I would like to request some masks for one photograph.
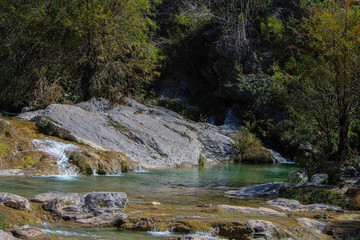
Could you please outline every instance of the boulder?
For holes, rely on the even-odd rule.
[[[18,237],[24,239],[43,239],[50,238],[50,235],[38,229],[32,228],[23,228],[19,229],[16,229],[11,231],[12,234],[16,237]]]
[[[272,207],[274,207],[284,211],[295,212],[304,212],[335,211],[343,211],[342,208],[336,206],[328,205],[321,203],[307,205],[303,205],[298,202],[300,201],[282,198],[278,198],[276,199],[267,201],[266,204]]]
[[[266,197],[277,196],[279,193],[280,188],[287,186],[287,184],[283,182],[275,182],[273,183],[269,183],[254,185],[246,186],[238,188],[225,192],[225,195],[231,196],[235,196],[240,198],[249,199],[261,198]]]
[[[30,210],[30,205],[29,201],[25,198],[15,194],[9,193],[0,193],[0,205],[5,205],[3,206],[9,207],[20,210]]]
[[[308,181],[308,177],[307,172],[306,170],[296,170],[298,171],[294,171],[290,172],[287,178],[287,182],[290,183],[304,183]]]
[[[276,224],[268,221],[262,220],[250,220],[246,222],[246,226],[251,237],[257,239],[255,238],[275,239],[280,239],[280,237],[284,235],[284,234],[280,227]]]
[[[315,220],[307,218],[300,218],[296,220],[301,223],[306,227],[313,230],[317,233],[321,234],[325,233],[328,227],[328,225],[320,221]]]
[[[96,98],[77,105],[65,105],[53,104],[43,110],[21,114],[18,118],[27,119],[47,119],[51,124],[44,124],[52,129],[50,133],[76,142],[81,142],[99,150],[118,152],[122,153],[131,160],[138,162],[144,168],[159,168],[198,165],[201,156],[207,163],[232,160],[235,153],[234,142],[221,127],[208,124],[190,122],[174,112],[159,106],[146,106],[131,99],[127,99],[124,106],[112,107],[107,101],[101,98]]]
[[[3,240],[18,240],[18,238],[16,238],[9,234],[1,230],[0,231],[0,239]]]
[[[350,166],[346,166],[344,172],[345,176],[350,177],[357,177],[359,176],[359,172],[357,171],[355,167]]]
[[[314,174],[311,178],[310,182],[314,184],[326,184],[328,180],[329,177],[328,174],[320,173],[316,174]]]
[[[223,205],[218,205],[217,207],[221,209],[225,209],[226,211],[233,212],[246,213],[257,214],[266,215],[283,216],[287,216],[287,214],[276,211],[272,209],[260,207],[260,208],[243,207],[239,206]]]
[[[65,194],[49,193],[41,193],[36,195],[32,198],[29,200],[34,202],[43,203],[48,202],[61,196]]]
[[[51,211],[57,216],[65,220],[71,220],[76,222],[97,225],[113,225],[120,220],[126,218],[124,212],[128,199],[126,194],[121,192],[93,192],[91,193],[72,193],[64,194],[45,202],[43,206],[44,210]]]

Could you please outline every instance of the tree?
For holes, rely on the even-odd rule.
[[[292,58],[292,75],[288,78],[286,90],[293,110],[299,115],[305,116],[308,122],[314,122],[314,132],[325,139],[326,146],[323,150],[329,160],[335,160],[342,165],[350,157],[349,144],[349,133],[350,125],[354,118],[354,114],[358,111],[360,96],[359,90],[360,86],[360,14],[359,7],[354,4],[352,0],[331,0],[323,4],[316,1],[307,1],[306,9],[307,15],[304,19],[298,34],[302,37],[305,44],[301,46],[298,59]]]
[[[58,0],[20,1],[1,0],[0,11],[0,101],[15,106],[33,105],[43,107],[51,103],[63,101],[67,99],[75,102],[97,96],[105,97],[115,101],[122,95],[133,94],[158,75],[157,70],[159,57],[158,50],[152,40],[152,34],[157,27],[148,16],[152,10],[153,4],[159,1],[143,0],[108,0],[104,1],[96,0]]]

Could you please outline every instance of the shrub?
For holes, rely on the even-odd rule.
[[[239,131],[235,137],[232,138],[235,142],[236,147],[237,151],[236,161],[242,162],[261,163],[273,163],[273,160],[270,154],[263,146],[260,140],[252,133],[246,128],[242,129],[244,130]]]

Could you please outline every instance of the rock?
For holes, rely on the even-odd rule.
[[[23,176],[30,176],[34,175],[33,171],[32,170],[24,169],[2,169],[4,170],[0,170],[0,177],[6,177]]]
[[[326,184],[328,180],[329,177],[328,174],[320,173],[316,174],[314,174],[311,178],[310,182],[316,184]]]
[[[43,203],[48,202],[57,198],[65,194],[49,193],[41,193],[43,194],[38,194],[34,196],[34,197],[29,200],[31,201],[41,203]]]
[[[343,240],[358,240],[360,236],[360,228],[357,228],[357,229],[349,231],[346,231],[344,235]]]
[[[39,239],[50,238],[50,235],[38,229],[32,228],[23,228],[19,229],[16,229],[11,231],[12,234],[16,237],[18,237],[24,239]]]
[[[218,235],[226,237],[230,239],[237,239],[250,240],[246,226],[244,223],[236,222],[224,222],[226,223],[221,223],[217,224],[218,231]]]
[[[289,173],[287,180],[288,183],[304,183],[308,181],[308,177],[307,172],[306,170],[296,170],[298,171],[293,171]]]
[[[152,206],[158,206],[162,204],[158,202],[147,202],[149,203],[145,203],[145,205]]]
[[[105,99],[97,98],[74,106],[54,104],[41,111],[31,112],[33,120],[44,118],[50,120],[49,126],[54,134],[61,137],[86,144],[96,149],[123,153],[129,159],[139,163],[144,168],[159,168],[198,165],[200,156],[208,163],[232,160],[235,153],[234,141],[224,133],[222,128],[208,124],[190,122],[174,112],[164,108],[156,106],[148,107],[131,99],[126,99],[126,106],[111,107]],[[18,118],[29,119],[28,113],[23,113]]]
[[[18,238],[16,238],[9,234],[1,230],[0,231],[0,239],[3,240],[18,240]]]
[[[235,190],[233,190],[225,192],[225,195],[234,196],[241,198],[250,199],[266,197],[277,196],[279,193],[279,189],[287,185],[286,183],[282,182],[275,182],[273,183],[269,183],[254,185],[246,186],[238,188]]]
[[[0,193],[0,205],[5,205],[3,206],[9,207],[20,210],[30,210],[30,205],[29,201],[25,198],[18,195],[13,194],[9,193]]]
[[[120,192],[93,192],[91,193],[70,193],[61,195],[47,202],[43,206],[44,210],[50,211],[65,220],[72,220],[76,222],[97,225],[114,225],[118,221],[127,217],[124,213],[124,210],[128,201],[127,194]]]
[[[324,223],[319,221],[307,218],[300,218],[296,220],[299,222],[300,222],[306,227],[313,230],[317,233],[321,234],[325,233],[328,227],[327,224]]]
[[[354,167],[356,170],[356,171],[360,172],[360,159],[355,165]]]
[[[346,166],[344,172],[345,176],[350,177],[358,177],[359,174],[355,167],[350,166]]]
[[[275,161],[275,163],[285,163],[290,162],[289,160],[281,156],[280,153],[277,152],[273,150],[269,149],[267,149],[267,150]]]
[[[328,205],[321,203],[317,204],[303,205],[298,202],[300,201],[282,198],[278,198],[276,199],[267,201],[266,204],[284,211],[297,212],[308,212],[329,211],[343,211],[342,208],[336,206]]]
[[[251,237],[257,239],[255,238],[275,239],[280,239],[280,237],[284,235],[284,234],[280,227],[276,224],[268,221],[262,220],[250,220],[246,222],[246,226]]]
[[[260,207],[260,208],[243,207],[239,206],[223,205],[218,205],[217,207],[225,210],[231,212],[247,213],[256,214],[268,215],[283,216],[287,216],[287,214],[276,211],[272,209]]]

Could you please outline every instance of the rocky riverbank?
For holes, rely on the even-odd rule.
[[[195,206],[189,205],[176,205],[162,204],[157,202],[129,203],[126,193],[116,192],[93,192],[89,193],[78,193],[58,194],[46,193],[34,196],[30,200],[14,194],[0,193],[0,213],[6,212],[5,219],[1,219],[1,227],[8,232],[8,237],[2,239],[13,239],[11,233],[16,237],[24,239],[62,239],[60,235],[48,234],[40,231],[42,223],[47,222],[47,224],[65,222],[71,225],[77,226],[85,225],[90,226],[115,227],[120,230],[143,231],[166,231],[175,236],[180,234],[180,238],[168,237],[160,239],[210,239],[191,237],[192,233],[199,232],[210,233],[214,236],[232,239],[356,239],[356,228],[360,223],[360,214],[356,212],[350,212],[331,207],[321,208],[321,212],[313,211],[294,211],[283,207],[285,202],[291,203],[291,206],[299,206],[298,202],[285,199],[277,199],[267,202],[267,207],[263,202],[239,201],[237,205],[214,205],[207,203]]]

